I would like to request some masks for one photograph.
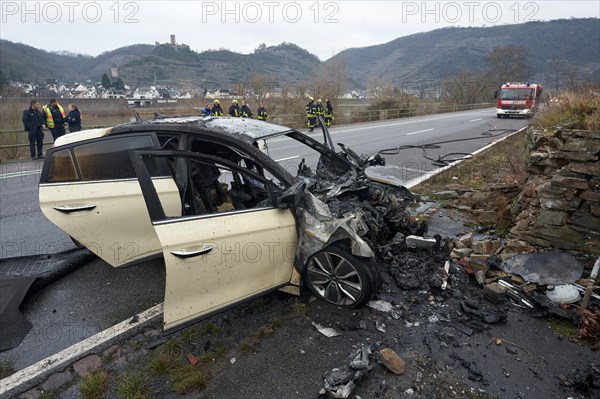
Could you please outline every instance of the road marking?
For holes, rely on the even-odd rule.
[[[292,156],[290,157],[284,158],[276,160],[274,161],[276,162],[280,162],[289,160],[298,158],[301,156]]]
[[[25,176],[30,175],[38,174],[41,173],[42,169],[38,169],[36,170],[23,171],[4,173],[5,174],[0,174],[0,179],[4,179],[8,178]]]
[[[335,129],[332,131],[330,131],[330,134],[344,133],[354,131],[364,130],[365,129],[384,128],[401,125],[416,123],[428,122],[438,120],[450,118],[454,118],[467,115],[478,115],[484,112],[490,112],[486,109],[481,112],[474,112],[466,114],[461,113],[453,115],[446,115],[438,117],[420,119],[400,122],[392,123],[385,123],[374,126],[364,126],[356,128],[348,129],[343,129],[339,130]],[[376,122],[381,122],[380,120]],[[368,125],[368,123],[365,124]]]
[[[119,340],[128,338],[160,318],[163,313],[163,304],[161,303],[137,315],[137,317],[129,318],[113,326],[40,361],[5,378],[0,381],[0,398],[18,397],[17,395],[41,383],[50,375],[63,369],[77,360],[87,355],[100,352]]]
[[[479,119],[475,119],[468,121],[471,122],[481,121],[483,118],[477,118]]]
[[[406,132],[406,136],[417,134],[425,132],[432,131],[435,129],[433,128],[429,128],[431,129],[427,129],[413,132],[407,133]]]

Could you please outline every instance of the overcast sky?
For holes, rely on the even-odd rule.
[[[177,42],[187,44],[195,51],[224,48],[241,53],[250,53],[261,43],[271,46],[284,42],[295,43],[324,60],[347,48],[368,46],[387,42],[399,37],[449,26],[464,27],[521,23],[533,20],[550,20],[564,18],[600,17],[600,7],[597,0],[583,1],[373,1],[74,1],[1,1],[1,38],[52,51],[67,50],[76,53],[95,55],[121,47],[137,43],[150,44],[168,42],[171,34],[176,35]]]

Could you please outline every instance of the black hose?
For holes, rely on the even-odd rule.
[[[446,166],[453,162],[460,160],[467,159],[473,155],[469,153],[451,153],[440,156],[436,159],[427,156],[426,150],[431,149],[440,149],[442,144],[452,143],[464,141],[476,140],[481,139],[481,136],[492,137],[497,137],[509,132],[515,132],[515,129],[496,129],[494,128],[480,134],[480,136],[434,142],[420,145],[405,145],[393,148],[384,149],[379,151],[378,154],[385,155],[398,155],[402,150],[409,149],[421,149],[423,152],[423,157],[431,161],[434,166]],[[446,158],[452,155],[462,155],[458,158]],[[500,132],[495,134],[494,132]]]

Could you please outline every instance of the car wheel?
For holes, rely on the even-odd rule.
[[[358,307],[363,305],[371,299],[375,290],[375,282],[373,274],[367,264],[361,259],[346,252],[339,248],[332,246],[314,254],[308,261],[304,274],[304,279],[311,292],[321,299],[342,307]]]

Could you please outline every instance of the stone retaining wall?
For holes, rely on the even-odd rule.
[[[600,255],[600,131],[590,131],[559,128],[549,131],[536,130],[530,126],[527,132],[529,151],[528,169],[530,176],[512,209],[517,224],[510,230],[510,235],[534,245],[586,252],[595,256]]]

